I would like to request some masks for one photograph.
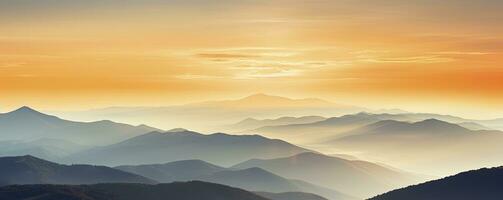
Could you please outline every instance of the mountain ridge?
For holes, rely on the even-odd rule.
[[[337,191],[309,183],[296,180],[290,180],[267,171],[256,167],[241,169],[234,169],[221,167],[199,160],[188,160],[184,161],[178,161],[162,164],[130,166],[120,166],[115,168],[147,177],[162,183],[168,182],[197,180],[228,185],[245,189],[251,191],[261,191],[277,193],[280,192],[292,192],[292,191],[313,193],[327,198],[333,200],[354,200],[355,198]]]
[[[156,132],[156,131],[135,137],[107,146],[94,148],[83,152],[72,155],[68,158],[67,162],[73,162],[77,161],[94,164],[99,164],[111,166],[124,165],[135,165],[142,164],[163,163],[181,160],[199,159],[220,165],[227,166],[253,158],[270,158],[278,156],[292,155],[296,153],[312,151],[311,150],[299,147],[284,141],[276,139],[271,139],[257,135],[233,135],[221,133],[216,133],[207,135],[192,131],[172,132]]]
[[[373,163],[362,161],[353,161],[332,157],[317,153],[306,152],[287,157],[271,159],[253,159],[237,164],[232,168],[241,169],[253,167],[258,167],[289,179],[297,179],[310,182],[317,185],[321,185],[332,188],[347,194],[358,197],[364,197],[391,189],[396,186],[404,185],[418,181],[412,175],[400,173]]]
[[[23,184],[89,184],[111,182],[116,182],[145,183],[152,184],[157,182],[141,176],[103,166],[81,165],[63,165],[55,163],[32,156],[28,155],[23,156],[5,157],[0,157],[0,185]]]
[[[135,126],[122,123],[118,123],[108,120],[104,120],[89,122],[82,122],[66,120],[58,117],[40,112],[27,106],[24,106],[13,111],[0,114],[0,132],[4,140],[31,140],[45,138],[62,139],[79,144],[90,145],[110,144],[118,140],[156,130],[161,130],[143,125]],[[94,139],[99,136],[100,140]]]
[[[199,200],[203,199],[208,200],[270,200],[259,195],[240,189],[213,183],[207,183],[199,181],[193,181],[189,182],[178,182],[166,184],[148,185],[142,184],[110,183],[106,184],[84,185],[17,185],[0,187],[0,199],[20,200],[25,199],[70,199],[101,200],[136,200],[140,199],[147,200],[162,200],[167,198],[181,200]]]

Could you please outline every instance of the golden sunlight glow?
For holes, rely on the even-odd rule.
[[[503,92],[503,15],[497,8],[501,8],[501,1],[487,1],[449,0],[432,3],[428,1],[319,0],[309,1],[293,0],[217,1],[190,0],[186,1],[90,1],[51,1],[44,3],[36,1],[0,1],[0,102],[3,110],[27,104],[49,109],[62,108],[78,109],[114,105],[161,105],[185,103],[217,98],[243,96],[251,93],[262,92],[297,97],[316,96],[343,103],[354,103],[376,107],[387,107],[393,104],[404,109],[427,111],[435,110],[478,117],[491,117],[502,113],[486,113],[490,108],[502,108]],[[455,109],[447,105],[462,105]]]

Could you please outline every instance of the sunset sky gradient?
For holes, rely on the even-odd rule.
[[[351,104],[373,108],[398,108],[420,112],[440,112],[476,118],[503,117],[503,0],[485,0],[303,0],[108,0],[66,1],[62,0],[0,0],[0,111],[6,111],[24,104],[48,110],[67,109],[83,109],[119,105],[172,105],[215,99],[237,98],[259,92],[292,97],[317,97],[340,103]]]

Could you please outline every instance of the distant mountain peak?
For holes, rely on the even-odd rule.
[[[364,127],[361,129],[366,129],[373,132],[386,133],[394,133],[419,132],[430,133],[442,133],[442,132],[446,133],[459,132],[461,133],[469,130],[459,125],[446,122],[441,120],[435,119],[427,119],[422,121],[416,122],[408,122],[392,120],[382,120]]]
[[[315,156],[326,157],[328,156],[319,153],[313,152],[302,152],[304,153],[300,153],[293,156],[295,157],[299,157],[304,156],[308,157],[309,156]]]
[[[22,156],[18,156],[12,157],[10,158],[15,158],[17,160],[42,160],[38,158],[31,155],[24,155]]]
[[[279,97],[277,96],[270,95],[263,93],[257,93],[250,95],[247,97],[245,98],[251,98],[266,97]]]
[[[4,157],[0,157],[0,162],[4,162],[8,160],[12,161],[16,163],[21,163],[25,165],[31,165],[29,166],[36,165],[58,165],[55,163],[53,163],[49,161],[41,159],[31,155],[26,155],[22,156],[18,156]]]
[[[297,99],[284,97],[280,96],[270,95],[262,93],[257,93],[259,94],[254,94],[237,100],[225,101],[227,105],[228,104],[236,106],[279,106],[283,107],[294,106],[292,107],[299,106],[334,106],[335,104],[321,99],[313,98],[303,98]]]
[[[175,129],[171,129],[165,132],[169,133],[184,132],[189,132],[189,130],[188,129],[180,128],[173,128]]]
[[[26,106],[23,106],[15,110],[8,113],[6,114],[14,114],[18,113],[19,114],[24,113],[22,114],[30,113],[35,114],[46,115],[30,107]]]
[[[427,119],[419,122],[414,123],[414,125],[419,126],[429,127],[436,128],[446,128],[453,129],[463,130],[467,129],[459,125],[451,123],[436,119],[432,118],[431,119]]]
[[[440,120],[433,118],[429,118],[431,119],[422,120],[424,121],[417,122],[417,124],[452,124],[441,120]]]
[[[239,171],[245,172],[256,173],[260,173],[271,174],[271,173],[261,168],[257,167],[250,167],[252,168],[243,169]]]
[[[17,109],[7,113],[0,114],[0,116],[1,116],[18,120],[26,120],[30,119],[40,121],[38,120],[44,121],[48,120],[57,121],[62,121],[62,119],[58,118],[58,117],[46,114],[38,111],[32,108],[27,106],[24,106]]]
[[[279,99],[286,100],[292,100],[292,99],[284,97],[271,95],[266,94],[262,93],[256,93],[258,94],[253,94],[245,97],[240,100],[275,100]]]

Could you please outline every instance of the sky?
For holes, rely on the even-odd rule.
[[[503,117],[503,40],[503,0],[409,0],[163,0],[73,0],[0,0],[0,112],[24,105],[50,110],[83,109],[120,105],[133,106],[182,104],[206,100],[236,98],[259,92],[296,98],[317,97],[336,102],[374,108],[399,108],[412,111],[446,113],[475,118]]]

